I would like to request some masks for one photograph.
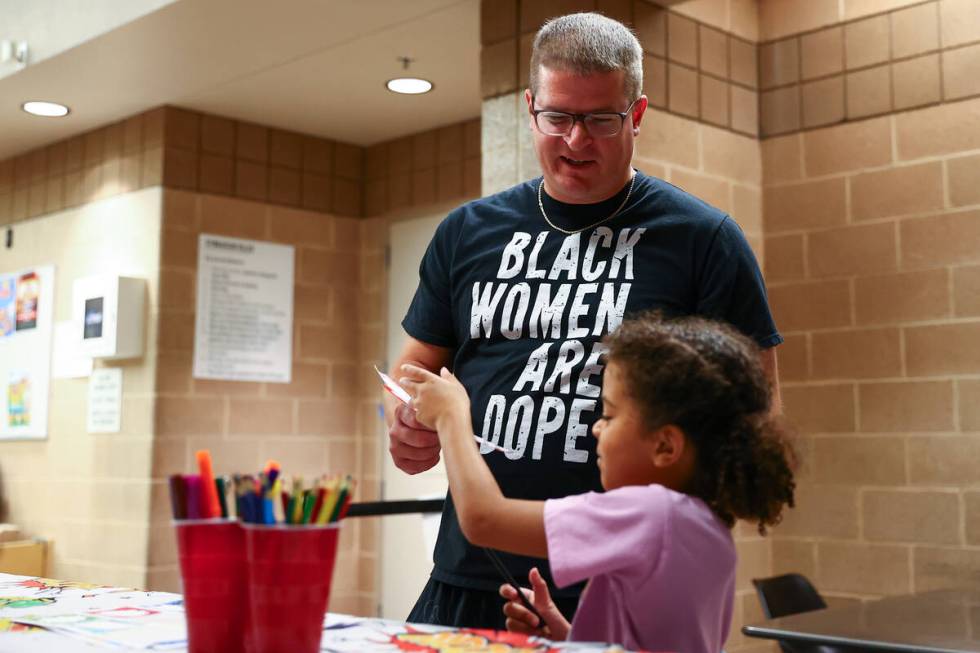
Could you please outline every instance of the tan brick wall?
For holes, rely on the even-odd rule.
[[[355,151],[334,143],[332,163],[323,169],[340,180],[364,177],[359,186],[366,214],[379,217],[355,219],[315,209],[301,209],[267,201],[166,188],[161,235],[162,307],[154,454],[154,499],[149,581],[154,588],[175,589],[178,577],[172,537],[166,515],[165,477],[180,469],[192,470],[194,450],[211,447],[218,473],[260,468],[267,458],[277,458],[287,473],[309,477],[326,472],[350,472],[360,481],[354,500],[367,501],[379,499],[383,430],[377,408],[381,396],[371,365],[384,365],[387,217],[405,210],[479,195],[479,119],[440,128]],[[293,380],[290,384],[234,383],[191,379],[198,234],[211,233],[290,244],[296,247],[296,280],[294,301]],[[331,610],[362,615],[376,614],[378,598],[378,519],[355,519],[345,525],[331,600]],[[269,162],[297,165],[301,137],[268,146]],[[256,159],[264,149],[252,125],[245,154]]]
[[[359,217],[363,215],[363,148],[326,139],[172,107],[167,105],[0,162],[0,224],[7,224],[146,187],[161,186],[233,197],[342,216]]]
[[[678,2],[647,0],[486,0],[482,3],[481,64],[482,94],[486,100],[522,90],[527,86],[531,46],[535,32],[546,19],[574,11],[599,11],[634,28],[644,50],[645,91],[653,107],[742,134],[767,137],[978,96],[980,90],[980,10],[972,0],[694,0]]]
[[[101,201],[119,196],[122,203],[138,188],[159,187],[152,213],[134,220],[130,228],[152,218],[133,240],[146,239],[153,252],[140,259],[152,262],[152,316],[145,368],[125,380],[124,429],[131,438],[111,446],[114,436],[91,441],[107,451],[94,457],[86,440],[58,445],[4,443],[3,462],[18,463],[4,476],[11,516],[29,528],[56,541],[53,576],[177,591],[179,582],[166,486],[168,474],[194,471],[194,450],[211,448],[218,474],[257,470],[271,457],[280,461],[288,474],[352,473],[359,481],[355,501],[379,498],[383,430],[378,412],[379,388],[370,366],[384,361],[387,217],[363,218],[362,213],[393,215],[399,211],[478,196],[480,175],[480,121],[472,119],[366,149],[172,107],[163,107],[0,163],[0,224],[15,224],[16,242],[30,235],[38,220],[81,221],[79,211],[48,215],[69,207],[83,207],[88,222]],[[284,384],[224,382],[192,379],[197,246],[201,232],[290,244],[296,248],[292,383]],[[378,520],[361,518],[345,525],[331,604],[335,611],[371,615],[377,610]],[[56,380],[51,414],[52,438],[84,430],[84,383]],[[69,483],[57,478],[40,511],[20,470],[77,465]],[[69,235],[67,243],[50,242],[46,262],[75,261]],[[103,537],[106,521],[124,536],[109,547]],[[62,505],[72,506],[72,519],[58,521]],[[115,229],[120,238],[132,236],[129,229]]]
[[[48,434],[44,440],[0,441],[0,472],[6,520],[16,524],[28,535],[49,538],[52,543],[46,572],[50,577],[131,587],[145,585],[151,486],[149,479],[153,448],[152,420],[159,294],[160,188],[149,188],[19,222],[13,228],[13,247],[0,253],[0,271],[10,272],[27,267],[55,265],[53,324],[72,320],[72,280],[109,271],[146,279],[148,325],[146,350],[141,358],[118,361],[96,361],[96,367],[119,367],[123,373],[121,432],[112,434],[88,434],[87,429],[88,378],[51,380],[48,401]]]
[[[758,104],[757,41],[758,7],[754,0],[703,0],[696,2],[662,3],[640,0],[484,0],[481,4],[481,91],[485,100],[522,92],[528,85],[530,55],[534,34],[547,19],[570,12],[597,11],[621,21],[634,29],[644,49],[645,89],[652,107],[752,137],[758,134]],[[660,4],[672,4],[669,11]]]
[[[163,174],[163,150],[164,112],[161,108],[46,146],[0,162],[0,224],[8,224],[82,205],[138,189],[161,185]]]
[[[378,216],[480,195],[481,185],[481,119],[474,119],[380,143],[365,150],[365,216]]]
[[[972,184],[980,142],[980,100],[972,99],[762,141],[766,270],[773,309],[787,342],[781,350],[786,413],[799,429],[799,444],[804,457],[797,507],[775,531],[772,572],[801,571],[812,577],[820,591],[833,597],[865,598],[952,585],[980,574],[976,485],[980,480],[977,439],[980,368],[980,325],[976,303],[980,240],[978,198]]]
[[[760,130],[765,137],[975,97],[980,93],[980,8],[970,0],[782,0],[759,3],[761,40],[759,46],[761,103]]]
[[[178,576],[165,489],[168,474],[194,471],[194,450],[210,448],[218,474],[259,470],[269,458],[279,460],[285,473],[309,479],[324,473],[351,473],[358,481],[356,501],[378,498],[380,441],[376,383],[364,372],[383,359],[382,287],[378,274],[364,263],[384,248],[383,233],[370,221],[240,199],[167,188],[163,194],[160,327],[156,343],[159,353],[153,451],[153,497],[148,585],[154,589],[177,590]],[[191,378],[198,237],[202,232],[282,243],[295,246],[296,258],[292,383],[287,384],[211,381]],[[333,610],[374,615],[377,598],[372,569],[377,563],[377,527],[354,519],[344,524],[331,605]]]

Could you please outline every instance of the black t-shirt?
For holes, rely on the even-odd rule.
[[[419,341],[453,349],[453,372],[470,392],[474,433],[512,450],[507,454],[483,447],[484,457],[506,497],[541,500],[601,489],[590,427],[598,417],[603,347],[599,340],[631,313],[656,307],[669,315],[697,314],[730,322],[765,348],[782,342],[773,322],[758,264],[739,227],[727,216],[667,182],[638,173],[627,202],[614,218],[589,227],[620,206],[630,187],[599,205],[564,205],[541,193],[550,222],[566,230],[585,229],[569,236],[548,225],[538,204],[539,178],[457,208],[439,225],[420,266],[420,284],[402,324],[408,334]],[[465,541],[450,499],[446,504],[435,551],[434,579],[460,586],[494,591],[502,581],[481,550]],[[538,566],[552,584],[546,561],[504,554],[503,559],[517,579],[526,579],[531,566]],[[557,596],[577,594],[579,587],[556,591]]]

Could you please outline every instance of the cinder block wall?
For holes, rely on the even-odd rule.
[[[843,2],[843,15],[818,10],[819,3],[772,3],[783,8],[763,15],[778,38],[785,90],[802,98],[799,112],[788,111],[770,128],[792,132],[762,141],[766,269],[772,304],[788,342],[780,351],[786,411],[798,426],[804,461],[797,508],[776,531],[773,543],[773,572],[801,570],[837,603],[974,582],[980,572],[980,439],[980,303],[980,71],[980,5],[969,0],[941,0],[921,3]],[[802,72],[822,67],[823,82],[793,75],[794,61]],[[817,84],[837,90],[811,93]],[[767,132],[764,102],[763,133]]]
[[[204,447],[212,450],[217,474],[260,469],[268,458],[277,458],[289,474],[352,473],[358,480],[357,501],[379,499],[383,429],[378,413],[379,388],[371,366],[384,361],[387,215],[480,194],[479,118],[364,148],[173,107],[162,107],[0,163],[0,224],[14,225],[16,242],[36,242],[35,233],[67,235],[47,240],[42,261],[36,248],[8,258],[10,267],[54,262],[60,269],[59,288],[70,288],[70,279],[95,265],[114,269],[111,255],[80,261],[80,252],[117,248],[149,264],[151,318],[144,362],[125,372],[123,429],[121,436],[84,435],[84,380],[55,381],[52,388],[50,437],[38,443],[0,443],[8,513],[33,533],[55,539],[53,576],[177,591],[179,580],[166,484],[168,474],[195,471],[193,452]],[[198,237],[202,232],[289,244],[296,248],[292,382],[288,384],[221,382],[192,379]],[[345,524],[331,602],[333,611],[376,615],[378,598],[378,519],[358,519]],[[130,205],[138,209],[96,249],[86,249],[70,235],[125,216]],[[43,502],[39,504],[29,481],[54,469]],[[66,319],[67,299],[59,304],[57,319]],[[134,201],[150,192],[150,206]],[[108,542],[105,532],[127,534]]]

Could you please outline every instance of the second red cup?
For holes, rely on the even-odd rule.
[[[237,520],[215,519],[183,520],[174,522],[177,539],[190,653],[240,652],[245,650],[244,638],[248,588],[246,582],[244,534]]]
[[[263,653],[316,653],[319,649],[332,579],[339,535],[339,522],[325,525],[267,525],[245,524],[247,571],[249,587],[249,616],[250,644]]]

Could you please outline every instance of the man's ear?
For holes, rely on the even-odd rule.
[[[648,105],[648,97],[642,94],[633,105],[631,116],[632,127],[634,135],[638,135],[640,130],[640,125]]]
[[[682,458],[688,445],[684,432],[674,424],[667,424],[656,429],[652,435],[652,461],[656,467],[670,467]]]
[[[528,110],[529,126],[532,131],[534,130],[534,117],[532,112],[534,108],[533,105],[533,96],[531,90],[529,89],[525,89],[524,96],[527,104]]]

